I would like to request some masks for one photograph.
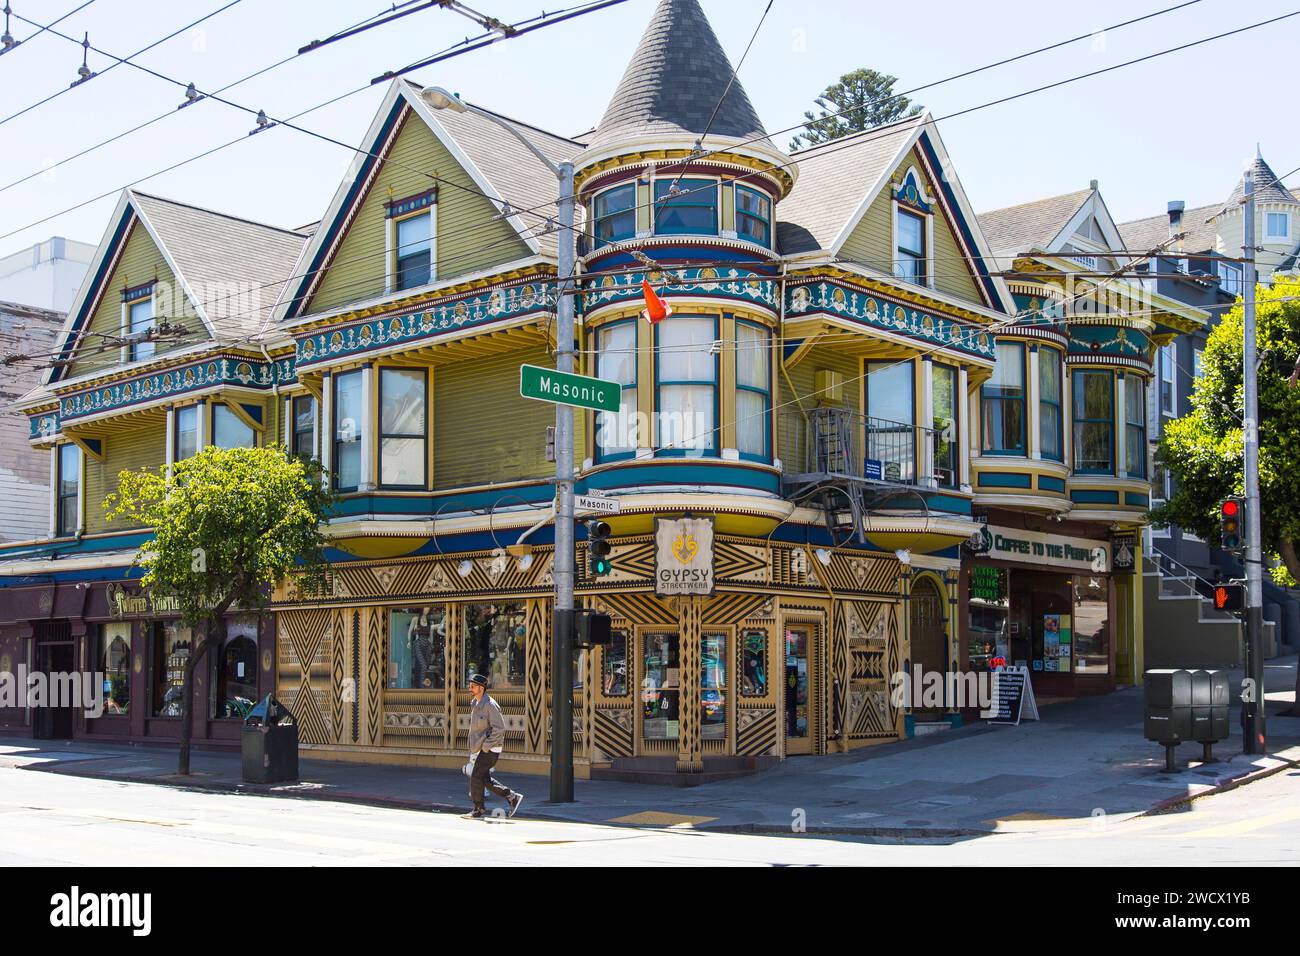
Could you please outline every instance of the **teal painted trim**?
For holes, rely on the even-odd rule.
[[[904,729],[905,737],[909,739],[913,738],[915,735],[915,716],[907,713],[904,717]]]
[[[1065,481],[1059,478],[1043,475],[1038,475],[1037,482],[1039,490],[1061,493],[1065,493]]]
[[[1150,506],[1150,499],[1149,495],[1130,492],[1125,492],[1125,504],[1131,506],[1137,506],[1146,508]]]
[[[970,499],[951,495],[939,494],[926,495],[927,506],[935,510],[958,514],[967,515],[972,514],[972,504]]]
[[[1095,504],[1118,504],[1119,500],[1118,492],[1112,491],[1088,490],[1070,491],[1070,497],[1073,502]]]
[[[981,473],[978,477],[978,483],[980,487],[1020,488],[1027,489],[1032,489],[1032,475],[1028,474],[1006,473]]]
[[[0,547],[0,562],[8,560],[21,560],[59,555],[83,555],[106,551],[114,551],[136,548],[152,539],[152,532],[144,532],[136,531],[103,537],[87,538],[77,541],[71,539],[34,544]],[[0,563],[0,571],[4,567]]]
[[[399,514],[433,518],[440,514],[449,515],[474,509],[483,509],[499,504],[505,507],[549,502],[554,494],[549,484],[533,485],[468,493],[449,492],[442,494],[410,496],[389,496],[381,493],[348,497],[338,502],[330,512],[330,517],[346,517],[375,514]]]
[[[662,464],[617,466],[591,475],[579,482],[579,492],[589,489],[601,490],[627,488],[642,490],[655,485],[683,485],[700,484],[733,486],[738,488],[780,493],[780,476],[770,471],[748,468],[743,465],[720,465],[711,460],[692,461],[678,458]]]

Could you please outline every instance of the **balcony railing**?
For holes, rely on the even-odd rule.
[[[892,484],[954,487],[956,483],[958,447],[954,435],[935,429],[862,415],[846,408],[822,407],[803,412],[784,412],[781,419],[782,453],[788,480],[805,483],[835,476]]]

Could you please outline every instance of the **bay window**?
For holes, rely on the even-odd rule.
[[[425,369],[398,368],[382,368],[380,372],[380,484],[386,487],[404,487],[423,488],[426,483],[427,440],[427,373]]]
[[[337,490],[356,490],[360,484],[362,457],[362,369],[334,375],[333,418],[333,457],[334,485]]]
[[[226,449],[255,447],[256,442],[256,432],[225,403],[213,403],[212,408],[212,442],[216,447]]]
[[[1044,458],[1063,462],[1063,456],[1061,354],[1054,349],[1039,347],[1038,352],[1039,415],[1038,426],[1040,455]]]
[[[736,406],[735,415],[737,448],[742,457],[759,460],[767,460],[771,457],[769,436],[770,430],[771,388],[770,336],[766,328],[753,323],[738,321],[736,325]]]
[[[997,343],[997,360],[992,376],[981,388],[982,421],[982,448],[985,453],[1024,455],[1026,448],[1024,345],[1018,343]]]
[[[716,335],[715,318],[706,316],[672,316],[657,324],[657,400],[658,444],[666,454],[715,454],[717,447],[715,436],[718,368],[718,358],[711,347]]]
[[[1114,474],[1114,438],[1113,375],[1109,370],[1076,370],[1073,375],[1074,467],[1075,472],[1086,474]]]
[[[718,231],[717,202],[718,185],[714,180],[662,178],[655,181],[655,233],[660,234],[691,234],[716,235]],[[677,190],[670,196],[675,181]]]
[[[735,226],[738,237],[766,246],[770,246],[771,218],[771,201],[767,196],[753,189],[736,185],[735,190]]]
[[[56,512],[56,536],[61,537],[75,535],[79,528],[79,502],[81,481],[82,461],[81,448],[75,444],[67,443],[58,446]]]
[[[634,454],[640,439],[638,425],[637,353],[638,321],[632,320],[606,325],[597,331],[597,377],[609,381],[618,382],[622,387],[620,408],[618,412],[598,411],[596,418],[597,427],[596,442],[598,460],[609,460]]]
[[[306,460],[315,456],[316,401],[312,395],[294,397],[291,404],[292,422],[291,453]]]
[[[1129,373],[1124,377],[1125,393],[1126,447],[1126,475],[1131,478],[1143,479],[1147,477],[1147,448],[1145,394],[1145,383],[1135,374]]]
[[[1163,415],[1170,416],[1176,416],[1175,368],[1176,364],[1176,346],[1171,343],[1160,347],[1159,357],[1160,375],[1159,392],[1160,410]]]
[[[195,455],[199,450],[199,417],[202,405],[189,405],[176,410],[174,424],[174,449],[173,460],[179,462]]]
[[[432,279],[432,212],[428,211],[395,221],[396,255],[396,290],[404,290],[428,284]]]
[[[915,478],[914,399],[914,367],[911,361],[897,362],[867,362],[864,384],[866,410],[866,458],[880,463],[883,478],[890,481],[910,482]]]
[[[592,204],[592,233],[596,248],[606,244],[633,238],[636,232],[636,211],[635,184],[629,183],[606,190],[595,197]]]
[[[934,458],[934,476],[940,486],[955,487],[957,483],[959,446],[957,412],[958,408],[957,391],[958,369],[937,363],[932,365],[932,418]]]

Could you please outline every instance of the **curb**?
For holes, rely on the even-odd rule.
[[[1272,758],[1280,761],[1276,766],[1261,768],[1218,781],[1211,787],[1198,793],[1168,798],[1159,802],[1155,806],[1136,816],[1148,816],[1164,814],[1201,798],[1215,795],[1233,790],[1245,785],[1274,775],[1284,770],[1300,767],[1300,761],[1277,757]]]

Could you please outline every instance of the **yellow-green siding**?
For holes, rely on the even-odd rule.
[[[425,192],[436,184],[424,172],[435,172],[444,183],[439,187],[436,209],[435,259],[439,281],[479,271],[528,256],[531,252],[509,223],[495,219],[497,208],[479,193],[481,189],[416,114],[408,113],[390,153],[364,200],[310,304],[309,311],[318,312],[384,294],[387,267],[386,202]]]
[[[778,455],[786,464],[787,470],[798,470],[802,463],[794,459],[804,452],[802,411],[806,412],[818,406],[834,406],[860,411],[861,380],[860,360],[855,354],[846,354],[829,347],[813,346],[809,354],[788,371],[788,377],[778,373],[777,403],[781,410],[778,414]],[[831,401],[823,394],[818,394],[815,385],[816,372],[823,369],[837,371],[841,374],[843,385],[841,401]]]
[[[110,523],[105,517],[103,501],[107,495],[117,490],[119,474],[124,471],[133,471],[145,467],[155,468],[164,464],[166,455],[164,430],[156,425],[148,425],[129,432],[116,432],[103,439],[104,459],[101,463],[87,457],[85,461],[85,523],[87,533],[122,530],[138,526],[121,518]]]
[[[91,317],[88,332],[116,336],[122,332],[122,290],[155,281],[155,315],[185,324],[187,335],[164,350],[160,348],[158,354],[188,346],[206,337],[206,330],[181,290],[174,274],[146,229],[138,220],[132,226],[121,256],[106,284],[102,298]],[[92,334],[84,337],[78,356],[70,367],[68,377],[108,370],[121,364],[121,351],[116,347],[97,352],[101,337]]]

